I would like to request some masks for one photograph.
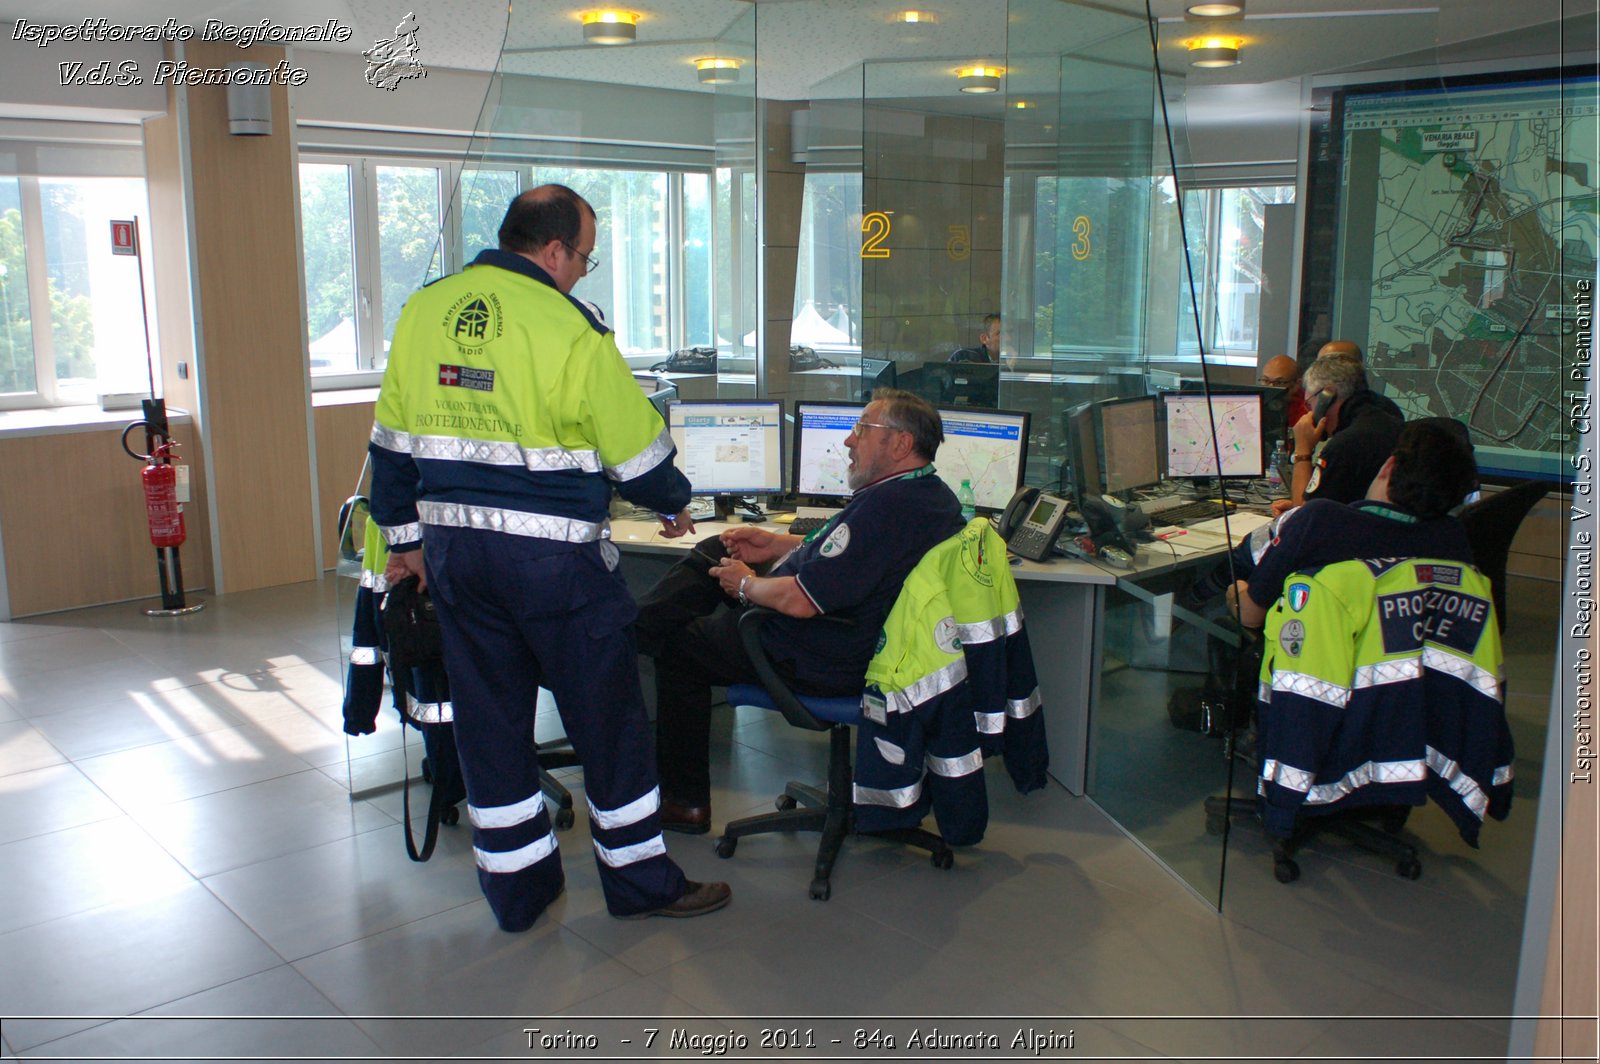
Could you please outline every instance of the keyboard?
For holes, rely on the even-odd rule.
[[[805,537],[822,528],[832,518],[814,517],[798,517],[789,523],[784,531],[788,534]]]
[[[1221,501],[1212,499],[1200,499],[1165,509],[1150,514],[1152,521],[1160,525],[1180,525],[1220,517],[1237,509],[1237,505],[1230,500],[1224,505]]]

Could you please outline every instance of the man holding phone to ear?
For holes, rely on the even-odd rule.
[[[1305,372],[1305,392],[1312,409],[1294,425],[1292,497],[1272,504],[1276,515],[1316,497],[1346,503],[1361,499],[1397,443],[1404,419],[1398,407],[1390,400],[1369,389],[1362,364],[1344,355],[1320,356]]]

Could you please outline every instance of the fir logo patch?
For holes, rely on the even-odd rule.
[[[1307,605],[1311,591],[1310,585],[1303,583],[1294,583],[1288,588],[1285,597],[1292,611],[1299,612]]]
[[[503,330],[503,321],[498,297],[494,294],[469,293],[456,301],[445,313],[442,324],[445,334],[463,355],[476,354],[478,348],[500,337]]]
[[[1306,628],[1300,620],[1290,620],[1280,629],[1279,642],[1285,653],[1293,658],[1301,655],[1306,634]]]
[[[833,557],[844,553],[848,548],[850,541],[850,533],[849,526],[841,523],[827,536],[819,549],[821,557]]]
[[[491,393],[494,389],[495,371],[456,365],[439,364],[439,385],[450,387],[457,387]]]
[[[952,617],[948,616],[936,622],[933,632],[934,643],[947,654],[954,654],[959,652],[961,645],[958,628]]]

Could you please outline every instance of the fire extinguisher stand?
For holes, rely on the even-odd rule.
[[[186,604],[179,548],[186,538],[181,506],[176,493],[176,471],[171,456],[172,447],[164,399],[156,397],[154,366],[149,336],[148,309],[145,292],[139,222],[137,217],[129,221],[112,221],[113,254],[130,254],[135,258],[141,298],[151,398],[142,401],[143,419],[125,427],[121,445],[130,456],[148,463],[141,475],[152,542],[155,547],[162,605],[144,609],[146,616],[181,616],[201,611],[204,603]],[[128,444],[128,434],[141,427],[145,434],[145,454],[136,453]]]

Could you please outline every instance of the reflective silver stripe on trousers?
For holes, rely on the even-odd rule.
[[[527,537],[577,543],[590,542],[604,538],[607,526],[605,522],[585,522],[574,519],[485,506],[418,501],[418,512],[423,524],[486,530]]]
[[[659,834],[646,841],[622,847],[612,848],[605,847],[598,841],[592,842],[598,858],[609,867],[618,868],[666,854],[666,848],[662,838]]]
[[[965,755],[952,758],[937,757],[930,754],[925,756],[925,763],[928,770],[940,776],[948,778],[957,778],[968,775],[981,769],[983,762],[982,749],[975,749]]]
[[[1042,706],[1042,697],[1037,687],[1023,699],[1008,700],[1006,707],[1006,715],[1016,719],[1024,719],[1030,716]]]
[[[1502,679],[1468,659],[1432,646],[1425,646],[1422,653],[1423,666],[1434,671],[1453,676],[1470,685],[1480,693],[1498,703],[1502,701]]]
[[[888,763],[899,766],[905,764],[906,756],[904,749],[899,746],[880,737],[874,736],[874,742],[880,756]]]
[[[379,657],[377,647],[353,647],[349,656],[349,664],[364,666],[379,664]]]
[[[653,788],[647,793],[617,809],[607,810],[601,809],[595,805],[592,799],[588,800],[590,815],[596,825],[603,829],[614,829],[624,827],[641,821],[659,810],[660,806],[659,788]]]
[[[1460,764],[1430,746],[1425,749],[1427,766],[1446,783],[1462,800],[1467,809],[1480,821],[1484,820],[1489,802],[1488,797],[1479,784],[1461,769]]]
[[[421,702],[407,692],[407,716],[418,723],[431,724],[453,723],[453,705],[451,701],[435,702]]]
[[[1315,777],[1308,771],[1284,764],[1274,759],[1263,760],[1260,773],[1260,779],[1263,785],[1268,782],[1274,783],[1287,789],[1302,793],[1309,791]]]
[[[477,866],[487,872],[500,874],[517,872],[533,865],[555,853],[559,847],[553,831],[545,836],[516,850],[501,852],[486,851],[475,846],[474,851]]]
[[[620,482],[631,480],[648,472],[668,458],[674,445],[669,432],[665,429],[637,455],[615,466],[605,467],[604,472],[609,479]]]
[[[521,467],[533,472],[578,471],[597,473],[602,470],[598,453],[592,450],[570,450],[562,447],[526,448],[513,441],[492,441],[434,436],[412,436],[411,453],[414,458],[488,465]]]
[[[496,829],[512,827],[532,819],[545,809],[544,799],[542,793],[537,792],[531,796],[513,804],[495,807],[476,807],[468,804],[469,821],[473,826],[484,829]]]
[[[1368,762],[1352,770],[1336,782],[1312,786],[1307,793],[1307,803],[1312,805],[1333,803],[1370,784],[1391,784],[1423,781],[1426,777],[1427,766],[1422,759],[1386,762]]]
[[[1350,698],[1350,689],[1306,674],[1276,670],[1272,676],[1271,687],[1274,692],[1288,692],[1316,700],[1337,708],[1345,708]]]
[[[390,428],[375,421],[369,438],[370,442],[388,450],[406,454],[410,454],[412,449],[412,439],[409,433],[399,430]]]
[[[958,657],[943,667],[921,678],[899,691],[885,692],[885,699],[888,713],[908,713],[935,697],[952,689],[967,678],[967,669],[964,657]]]
[[[853,800],[855,804],[880,806],[900,809],[909,808],[917,802],[921,794],[923,784],[919,781],[905,787],[894,789],[879,789],[853,785]]]
[[[382,571],[364,570],[361,574],[359,583],[360,587],[379,593],[385,592],[388,588],[388,580]]]
[[[1004,734],[1006,714],[1002,712],[987,713],[974,711],[974,716],[977,730],[980,734],[991,735]]]
[[[420,523],[412,523],[401,526],[380,527],[380,532],[385,543],[391,547],[395,545],[416,542],[422,540],[422,527]]]

